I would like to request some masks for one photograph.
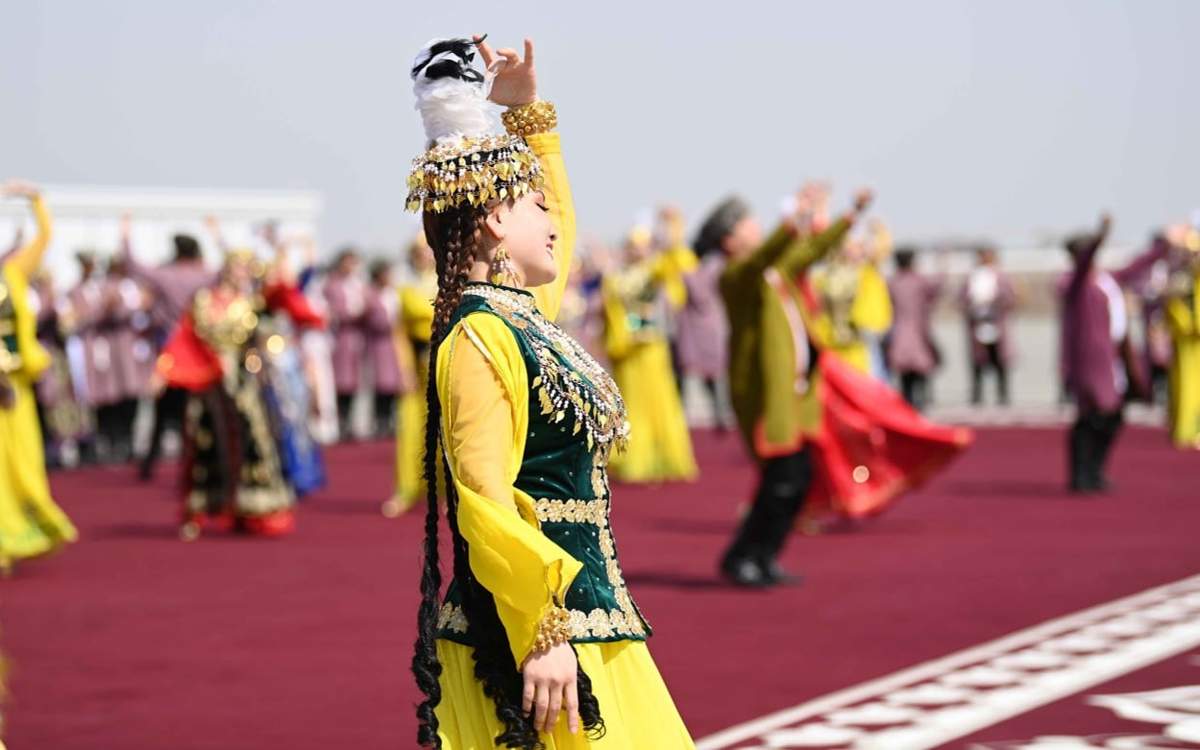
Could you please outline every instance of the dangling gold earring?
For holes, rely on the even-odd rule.
[[[515,286],[519,285],[519,279],[507,250],[502,244],[496,248],[489,270],[489,281],[493,284],[498,285]]]

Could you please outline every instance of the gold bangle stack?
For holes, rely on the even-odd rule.
[[[540,100],[536,100],[531,103],[507,109],[501,116],[502,121],[508,133],[522,137],[550,131],[557,127],[558,121],[556,109],[552,103]]]
[[[556,606],[549,611],[539,624],[533,647],[533,653],[540,653],[546,651],[555,646],[569,642],[571,632],[569,611],[561,607]]]

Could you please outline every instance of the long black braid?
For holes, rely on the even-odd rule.
[[[426,236],[434,253],[439,285],[434,314],[434,328],[429,352],[430,363],[426,394],[428,409],[424,466],[424,475],[428,489],[424,551],[425,558],[421,581],[422,600],[418,612],[418,634],[411,668],[426,699],[418,705],[418,742],[425,747],[441,748],[435,709],[441,699],[439,678],[443,670],[436,653],[437,623],[441,584],[438,544],[439,517],[437,472],[441,411],[436,386],[437,353],[466,286],[485,209],[466,207],[424,216]],[[478,582],[470,569],[467,544],[457,525],[458,499],[447,462],[442,461],[449,524],[452,538],[454,576],[461,592],[462,604],[474,644],[475,676],[495,706],[496,715],[505,728],[496,739],[496,745],[524,750],[544,749],[530,718],[522,710],[523,679],[514,659],[492,594]],[[604,725],[589,677],[580,666],[577,677],[580,719],[589,736],[596,739],[604,735]]]

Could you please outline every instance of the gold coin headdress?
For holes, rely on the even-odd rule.
[[[464,205],[482,206],[493,200],[519,197],[542,186],[543,177],[540,164],[522,136],[501,133],[486,97],[489,80],[473,66],[476,43],[467,39],[441,39],[429,42],[417,56],[411,72],[417,102],[430,148],[414,161],[408,180],[407,210],[439,212]]]

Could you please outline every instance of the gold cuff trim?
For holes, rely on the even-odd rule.
[[[532,653],[541,653],[561,644],[569,642],[572,633],[571,622],[571,612],[561,607],[555,606],[550,609],[539,624],[532,649]]]
[[[558,119],[555,106],[549,102],[538,100],[528,104],[510,108],[501,115],[502,121],[508,133],[523,137],[535,134],[549,132],[557,127]]]

